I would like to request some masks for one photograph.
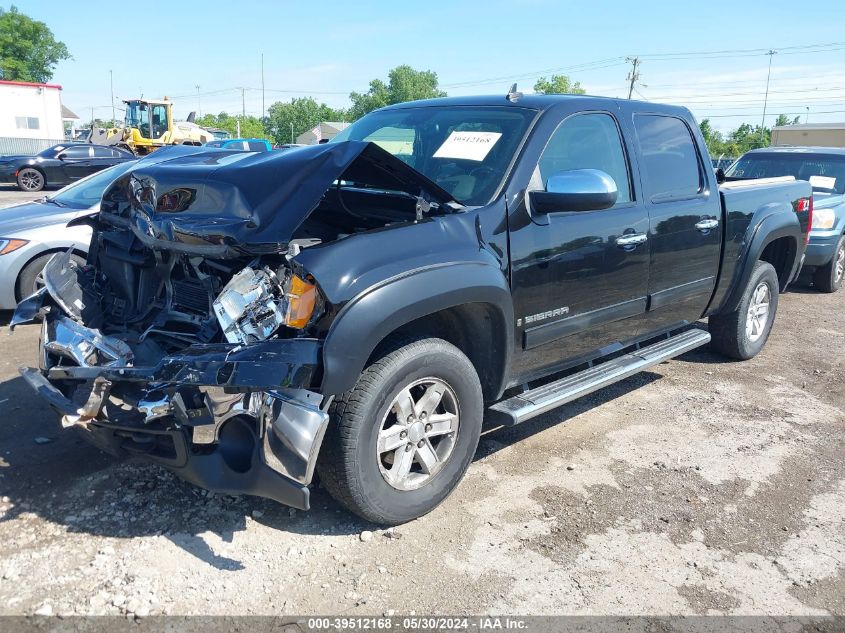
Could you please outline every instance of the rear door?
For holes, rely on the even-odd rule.
[[[643,333],[661,330],[699,319],[706,307],[714,289],[718,273],[723,229],[719,194],[708,172],[689,123],[682,118],[662,113],[636,113],[633,117],[644,199],[649,218],[649,235],[648,244],[650,259],[648,291],[649,309],[643,324]]]

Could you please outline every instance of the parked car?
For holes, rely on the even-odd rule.
[[[259,152],[271,151],[273,148],[271,143],[263,139],[252,138],[248,139],[225,139],[210,141],[203,146],[223,149]]]
[[[0,157],[0,183],[16,183],[19,189],[30,192],[37,192],[46,187],[63,186],[107,168],[137,158],[132,153],[113,147],[80,143],[75,144],[59,144],[46,149],[34,156],[10,156]]]
[[[514,425],[706,343],[730,358],[749,359],[763,348],[775,320],[779,294],[799,271],[810,223],[811,187],[804,181],[717,184],[697,123],[685,108],[595,97],[510,94],[506,97],[451,98],[390,106],[362,117],[329,143],[283,152],[188,156],[130,170],[105,191],[85,269],[58,255],[44,269],[46,288],[19,305],[10,325],[44,319],[39,368],[21,370],[26,381],[84,435],[115,455],[145,457],[210,490],[264,496],[304,510],[309,507],[309,486],[316,468],[325,487],[347,508],[376,523],[399,524],[431,511],[456,487],[474,456],[485,415],[490,423]],[[690,326],[708,316],[710,331]]]
[[[40,273],[49,259],[57,252],[73,249],[72,259],[78,263],[84,263],[92,233],[90,225],[66,226],[71,220],[97,210],[104,190],[115,179],[132,167],[134,161],[127,161],[83,178],[51,195],[32,202],[0,209],[0,291],[0,310],[14,309],[19,301],[37,291],[42,282]]]
[[[753,150],[743,155],[726,173],[727,180],[735,180],[789,176],[810,182],[813,192],[813,206],[812,227],[804,265],[813,271],[813,286],[823,292],[834,292],[841,287],[845,273],[845,148],[815,147],[772,147],[764,149]]]

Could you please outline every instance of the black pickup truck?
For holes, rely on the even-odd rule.
[[[364,116],[328,144],[263,155],[175,149],[169,160],[139,163],[105,192],[99,214],[83,219],[95,227],[86,266],[77,266],[66,253],[54,256],[43,272],[45,288],[20,304],[11,325],[42,320],[40,367],[21,369],[26,380],[62,414],[63,425],[80,429],[97,445],[117,455],[149,459],[210,490],[263,496],[306,510],[315,470],[324,486],[349,509],[379,524],[401,523],[430,511],[457,486],[474,455],[483,423],[514,425],[705,343],[729,357],[748,360],[760,351],[771,331],[780,293],[799,272],[810,225],[811,186],[791,178],[718,184],[693,116],[683,108],[584,96],[523,96],[513,91],[505,97],[453,98],[395,105]],[[708,317],[709,331],[691,324]]]

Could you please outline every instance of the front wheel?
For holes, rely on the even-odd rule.
[[[839,289],[845,276],[845,235],[838,242],[832,259],[829,263],[816,269],[814,273],[813,280],[814,285],[819,291],[827,293],[833,293]]]
[[[17,185],[22,191],[31,192],[37,192],[42,190],[46,183],[44,175],[40,170],[34,168],[28,167],[19,170],[17,177]]]
[[[321,480],[332,496],[351,511],[370,521],[381,524],[399,524],[424,515],[441,503],[462,479],[474,455],[481,432],[483,405],[481,386],[473,365],[460,350],[442,339],[429,338],[394,345],[383,355],[365,369],[354,388],[335,400],[331,408],[331,419],[318,465]]]
[[[745,361],[755,356],[764,346],[771,331],[777,310],[779,294],[779,281],[774,267],[767,262],[758,261],[755,265],[738,307],[736,311],[726,314],[713,315],[709,319],[709,329],[712,337],[711,346],[723,355]]]

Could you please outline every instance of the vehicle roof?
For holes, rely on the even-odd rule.
[[[607,108],[623,102],[642,106],[644,110],[655,112],[662,111],[676,113],[680,111],[688,112],[687,108],[678,106],[633,100],[625,100],[617,98],[588,95],[562,94],[525,94],[512,101],[504,94],[496,95],[464,96],[437,98],[407,102],[386,106],[380,110],[400,109],[412,107],[451,106],[504,106],[534,109],[542,111],[549,110],[566,102],[580,102],[586,104],[600,105]]]
[[[811,154],[824,154],[845,156],[845,148],[839,147],[811,146],[774,146],[770,147],[751,150],[746,154],[774,153]]]
[[[267,143],[266,139],[256,138],[251,138],[242,137],[238,138],[218,139],[213,142],[229,142],[248,141],[246,142],[255,141],[265,143]]]

